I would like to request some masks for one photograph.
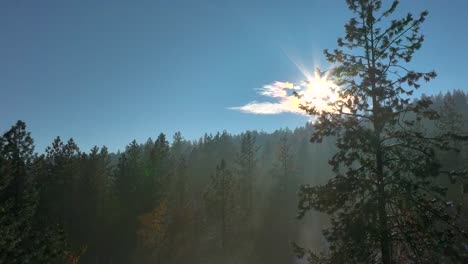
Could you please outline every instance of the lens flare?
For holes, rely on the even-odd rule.
[[[245,113],[260,114],[271,114],[290,113],[306,115],[305,111],[301,110],[299,105],[306,105],[313,106],[318,110],[333,111],[329,103],[336,101],[338,98],[338,88],[334,83],[329,80],[327,75],[322,75],[317,70],[313,76],[303,67],[298,68],[305,76],[307,80],[297,83],[276,81],[270,84],[265,85],[257,90],[258,94],[273,99],[275,102],[258,102],[254,101],[242,106],[236,107],[232,107],[229,109],[237,110]],[[294,95],[293,92],[297,93],[299,97]]]
[[[304,87],[302,91],[298,93],[303,101],[300,103],[304,104],[308,104],[311,106],[316,106],[317,110],[321,110],[332,111],[330,104],[331,102],[335,102],[339,98],[337,93],[338,87],[334,83],[329,80],[327,75],[321,76],[317,70],[314,76],[305,81],[302,87]]]

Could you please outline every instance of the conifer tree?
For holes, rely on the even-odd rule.
[[[183,139],[180,135],[180,131],[174,135],[174,141],[171,148],[171,155],[172,159],[171,164],[173,165],[172,174],[173,178],[172,182],[172,186],[173,198],[176,206],[180,208],[187,206],[188,199],[189,175],[187,165],[187,161],[182,149],[183,147]]]
[[[136,141],[134,140],[126,147],[126,151],[120,156],[115,173],[115,181],[117,194],[120,207],[120,215],[118,224],[119,236],[117,252],[117,256],[119,256],[120,263],[129,263],[136,245],[137,216],[143,213],[141,202],[141,193],[139,192],[139,188],[143,173],[142,151]]]
[[[152,210],[159,205],[159,201],[166,195],[169,178],[169,144],[166,139],[165,135],[161,133],[154,143],[150,151],[144,167],[144,174],[138,184],[138,189],[141,193],[143,206],[142,211],[145,212]]]
[[[326,263],[382,263],[386,264],[407,262],[420,263],[458,263],[466,258],[466,252],[462,247],[462,238],[467,236],[456,224],[457,213],[452,211],[445,198],[446,189],[436,185],[433,178],[444,175],[435,153],[436,149],[449,150],[451,140],[466,139],[452,132],[431,136],[416,128],[425,119],[434,120],[440,116],[431,107],[431,100],[427,97],[412,101],[409,96],[421,86],[420,80],[428,81],[436,77],[436,72],[418,72],[410,69],[409,63],[415,52],[421,48],[424,38],[419,31],[429,12],[425,11],[418,16],[408,14],[400,19],[388,19],[398,6],[398,1],[389,2],[378,0],[347,0],[347,5],[355,16],[345,26],[345,37],[337,40],[339,48],[331,52],[324,50],[326,59],[335,65],[330,71],[330,78],[339,88],[340,99],[330,103],[330,110],[320,111],[312,105],[306,104],[301,107],[316,118],[311,142],[317,143],[329,136],[335,137],[338,151],[329,161],[336,176],[322,186],[304,186],[300,189],[299,218],[312,209],[331,214],[331,227],[323,232],[329,243],[329,254],[322,258],[313,254],[309,255],[311,261]],[[299,247],[297,253],[304,253]]]
[[[292,152],[292,147],[288,139],[287,134],[283,134],[280,138],[277,156],[277,160],[274,166],[273,175],[277,182],[277,191],[285,193],[291,192],[290,187],[295,185],[293,183],[297,180],[296,175],[296,170],[293,153]]]
[[[258,149],[255,143],[255,137],[252,132],[248,131],[243,135],[242,134],[240,150],[237,154],[236,159],[237,168],[240,180],[241,185],[242,199],[243,201],[242,210],[247,221],[247,225],[251,226],[252,222],[252,217],[254,205],[254,185],[256,170],[257,161],[256,154]]]
[[[94,146],[87,155],[83,154],[81,161],[84,165],[82,170],[83,174],[80,179],[80,194],[81,196],[80,203],[83,210],[80,217],[80,226],[86,226],[86,232],[81,231],[85,237],[88,255],[91,255],[93,260],[96,262],[106,261],[109,252],[108,247],[112,234],[109,230],[109,224],[112,223],[110,207],[111,195],[111,170],[107,147],[103,146],[100,150],[97,146]]]
[[[26,129],[26,125],[23,121],[19,121],[0,138],[0,259],[0,263],[29,263],[33,262],[48,263],[53,263],[63,256],[64,243],[63,235],[54,224],[43,225],[37,221],[39,198],[39,192],[36,179],[37,175],[35,169],[39,169],[39,163],[34,162],[37,158],[34,152],[34,146],[32,137]]]
[[[209,214],[216,219],[220,227],[220,243],[223,250],[225,249],[228,238],[228,224],[234,208],[233,200],[235,183],[231,171],[227,167],[226,163],[223,158],[220,163],[216,167],[215,175],[212,175],[210,184],[204,195],[205,200]]]
[[[32,164],[34,147],[30,133],[26,131],[26,124],[19,120],[15,125],[0,138],[0,161],[2,169],[0,188],[0,199],[1,203],[0,208],[1,212],[0,217],[0,248],[2,248],[0,256],[0,262],[20,263],[23,261],[29,261],[30,256],[25,245],[28,241],[30,232],[32,227],[32,221],[36,211],[37,205],[37,193],[30,169]]]

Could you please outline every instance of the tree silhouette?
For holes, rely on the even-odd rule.
[[[228,238],[228,224],[234,210],[234,200],[233,202],[235,183],[231,171],[227,167],[225,160],[223,158],[216,167],[216,171],[214,175],[212,175],[210,184],[204,195],[205,200],[209,214],[216,218],[220,225],[220,237],[221,247],[224,252]]]
[[[258,148],[255,144],[255,135],[249,131],[242,135],[241,142],[240,151],[237,153],[236,158],[237,172],[240,179],[241,190],[243,198],[242,207],[245,219],[247,221],[246,226],[251,229],[252,225],[252,217],[254,205],[253,203],[254,201],[253,192],[257,162],[256,155]]]
[[[36,218],[38,214],[39,194],[36,178],[40,165],[34,154],[34,146],[32,137],[26,129],[26,125],[23,121],[19,121],[0,137],[0,249],[0,263],[30,263],[31,261],[45,263],[55,263],[63,254],[64,244],[62,231],[53,223],[45,223]]]
[[[320,111],[310,104],[300,106],[309,114],[316,116],[311,142],[317,143],[329,136],[335,137],[338,151],[329,161],[336,176],[322,186],[302,186],[300,192],[299,217],[303,217],[308,210],[314,209],[331,214],[331,227],[323,232],[330,245],[328,255],[320,257],[311,253],[309,257],[311,261],[327,263],[398,263],[410,261],[420,263],[457,262],[464,258],[461,239],[466,234],[455,225],[458,214],[453,212],[445,199],[446,189],[436,185],[433,179],[444,174],[435,153],[436,149],[445,150],[451,149],[451,140],[467,140],[452,132],[430,135],[419,129],[423,120],[435,120],[440,116],[431,107],[431,101],[427,96],[419,100],[409,101],[414,90],[420,88],[420,80],[429,81],[437,76],[435,72],[417,72],[409,69],[408,64],[417,50],[421,48],[424,38],[418,31],[429,12],[425,11],[416,17],[409,14],[400,19],[388,20],[399,4],[395,0],[384,8],[382,0],[347,0],[348,7],[355,15],[345,26],[346,36],[337,40],[339,48],[331,52],[324,50],[327,60],[335,65],[330,71],[330,79],[340,87],[338,101],[328,103],[331,110]],[[300,256],[304,251],[297,246],[296,248]]]

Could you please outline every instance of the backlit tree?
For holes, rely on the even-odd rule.
[[[323,186],[303,186],[300,191],[299,218],[312,209],[331,214],[331,226],[323,232],[329,243],[329,253],[321,257],[310,253],[309,261],[319,263],[442,263],[459,262],[466,257],[466,251],[461,247],[466,235],[456,224],[457,212],[450,207],[445,198],[446,189],[436,185],[433,178],[444,175],[435,151],[451,149],[453,140],[467,139],[450,131],[436,135],[427,135],[419,128],[423,120],[435,120],[440,116],[431,107],[431,100],[425,96],[419,100],[411,100],[412,91],[421,87],[420,80],[429,81],[437,76],[435,72],[416,72],[408,65],[416,51],[420,49],[424,39],[419,30],[429,12],[425,11],[418,16],[408,14],[400,19],[390,19],[398,5],[398,1],[364,0],[347,0],[347,5],[354,15],[345,26],[345,37],[337,40],[339,48],[332,51],[324,50],[327,60],[333,64],[328,76],[339,88],[340,99],[329,103],[329,110],[320,110],[307,103],[301,107],[310,114],[316,116],[311,142],[318,143],[330,135],[336,139],[337,153],[328,161],[336,175]],[[297,247],[298,253],[304,253],[303,249]]]

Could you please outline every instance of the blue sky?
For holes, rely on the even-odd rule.
[[[274,81],[294,82],[305,79],[290,58],[313,70],[314,66],[327,67],[322,54],[323,48],[336,48],[336,38],[343,35],[343,25],[351,16],[343,0],[273,1],[240,0],[236,1],[193,1],[161,0],[109,1],[85,0],[65,1],[57,0],[25,1],[2,1],[0,12],[0,30],[2,37],[0,43],[0,95],[0,131],[5,131],[18,119],[25,120],[41,153],[57,134],[66,140],[72,136],[83,150],[87,151],[94,145],[106,145],[113,151],[124,148],[132,139],[142,142],[163,132],[170,136],[179,129],[186,139],[196,139],[204,133],[226,130],[235,134],[250,129],[270,131],[283,127],[296,127],[304,124],[308,118],[295,114],[261,115],[245,114],[228,108],[265,99],[254,90]],[[430,14],[422,29],[427,38],[422,50],[414,57],[413,68],[424,71],[436,70],[439,78],[420,90],[428,94],[455,89],[468,90],[466,35],[468,1],[462,0],[440,1],[402,1],[398,13],[429,10]]]

